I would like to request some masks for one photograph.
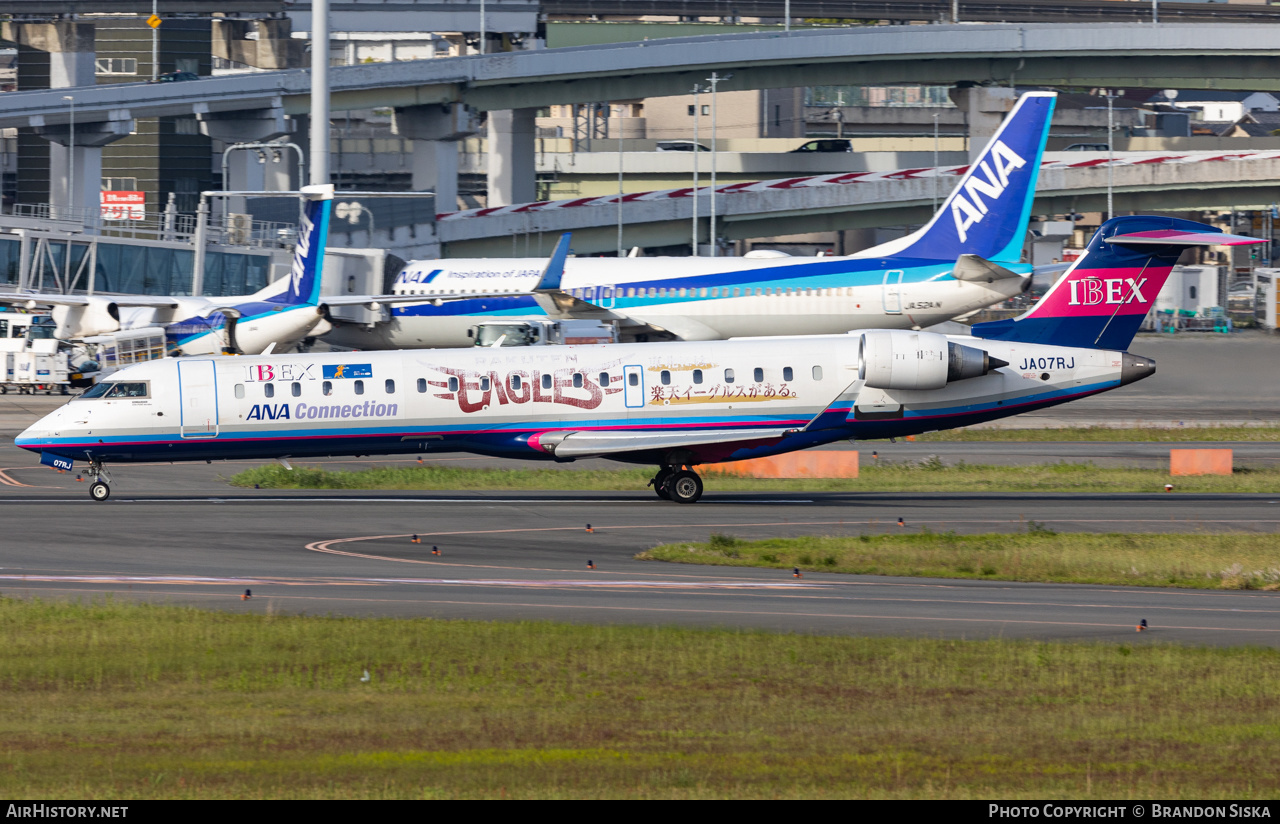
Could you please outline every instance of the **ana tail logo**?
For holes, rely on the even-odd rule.
[[[997,140],[991,150],[990,159],[995,168],[994,174],[986,159],[980,161],[976,170],[964,184],[961,191],[956,193],[951,204],[951,211],[960,242],[966,242],[968,238],[968,229],[974,225],[981,222],[1008,187],[1011,172],[1025,166],[1027,161],[1008,147],[1003,141]],[[991,199],[990,205],[983,200],[984,196]]]

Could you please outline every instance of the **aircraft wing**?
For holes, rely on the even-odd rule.
[[[622,453],[652,450],[667,450],[721,444],[756,442],[778,439],[799,430],[793,428],[782,428],[704,430],[687,432],[635,430],[579,431],[554,431],[538,435],[537,446],[559,458],[573,457],[604,456]]]
[[[0,303],[28,304],[28,308],[33,308],[37,305],[66,306],[85,306],[105,300],[120,306],[134,307],[177,308],[178,302],[170,296],[130,295],[100,295],[96,296],[78,295],[68,295],[53,293],[17,292],[0,293]]]

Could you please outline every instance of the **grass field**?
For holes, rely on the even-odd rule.
[[[709,475],[704,479],[710,491],[861,491],[872,492],[1025,491],[1048,492],[1158,492],[1172,480],[1176,493],[1195,492],[1245,493],[1280,491],[1280,468],[1238,468],[1232,476],[1194,476],[1171,479],[1166,471],[1141,469],[1101,468],[1089,463],[1067,463],[1008,466],[945,464],[935,458],[914,462],[865,462],[857,479],[766,480]],[[459,468],[428,465],[349,471],[322,470],[295,463],[292,472],[274,463],[239,472],[229,480],[232,485],[246,487],[316,489],[361,489],[540,490],[646,491],[653,468],[582,471],[534,468]]]
[[[639,554],[638,559],[686,563],[765,567],[842,573],[1067,583],[1186,587],[1191,588],[1280,590],[1280,561],[1276,535],[1236,534],[1058,534],[1032,521],[1027,533],[964,535],[924,531],[898,535],[781,538],[747,542],[729,535],[713,534],[709,543],[667,544]]]
[[[1133,428],[1079,427],[1025,429],[997,428],[962,428],[918,435],[915,439],[921,442],[1158,442],[1178,443],[1201,442],[1280,442],[1280,426],[1194,426]]]
[[[239,615],[162,606],[0,600],[0,684],[4,697],[0,794],[13,800],[189,798],[707,798],[815,797],[1271,799],[1280,792],[1280,654],[1273,650],[1180,648],[1136,636],[1130,646],[816,637],[745,632],[513,623]]]

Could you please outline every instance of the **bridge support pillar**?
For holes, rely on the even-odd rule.
[[[976,86],[957,86],[950,90],[951,99],[964,114],[969,133],[968,148],[970,162],[976,160],[989,139],[998,129],[1003,119],[1016,102],[1016,91],[1012,88]]]
[[[196,106],[196,115],[201,133],[225,144],[222,149],[237,144],[268,142],[289,134],[291,125],[284,113],[282,101],[277,97],[269,107],[236,111],[210,112],[206,103]],[[298,158],[292,150],[281,150],[278,161],[273,152],[244,149],[226,153],[227,178],[223,181],[223,191],[288,191],[294,189]],[[244,213],[247,207],[245,198],[229,198],[220,206],[228,213]],[[297,179],[296,186],[305,185],[306,180]]]
[[[95,85],[95,26],[91,23],[67,21],[41,22],[0,22],[0,40],[16,43],[18,48],[18,89],[22,91]],[[43,145],[38,129],[20,128],[19,132],[18,201],[26,203],[51,202],[65,209],[70,206],[75,209],[96,208],[99,198],[101,167],[101,148],[76,152],[86,156],[76,158],[76,188],[92,193],[92,202],[86,205],[83,196],[70,200],[68,170],[71,164],[71,151],[65,148],[69,140]],[[68,114],[74,101],[67,101]],[[60,174],[64,177],[60,184],[55,178]],[[90,181],[88,174],[98,175]],[[81,175],[82,164],[87,174]]]
[[[100,206],[102,170],[102,147],[129,136],[136,126],[127,111],[112,112],[118,119],[80,124],[72,131],[70,122],[57,124],[45,124],[43,115],[33,118],[34,133],[49,141],[49,203],[68,218],[81,219],[95,215]]]
[[[490,111],[488,117],[488,207],[501,206],[534,201],[536,197],[536,131],[535,122],[536,108]]]
[[[413,159],[412,188],[416,191],[435,191],[435,211],[440,214],[457,210],[458,186],[458,141],[475,134],[479,129],[478,118],[473,110],[461,104],[404,107],[394,110],[392,129],[394,133],[412,140],[414,146]]]

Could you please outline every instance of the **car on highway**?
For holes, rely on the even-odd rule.
[[[851,140],[840,138],[838,139],[821,139],[811,140],[790,151],[790,153],[818,153],[849,152],[853,151]]]
[[[709,152],[712,150],[705,145],[691,140],[672,140],[668,141],[658,141],[655,148],[658,152]]]

